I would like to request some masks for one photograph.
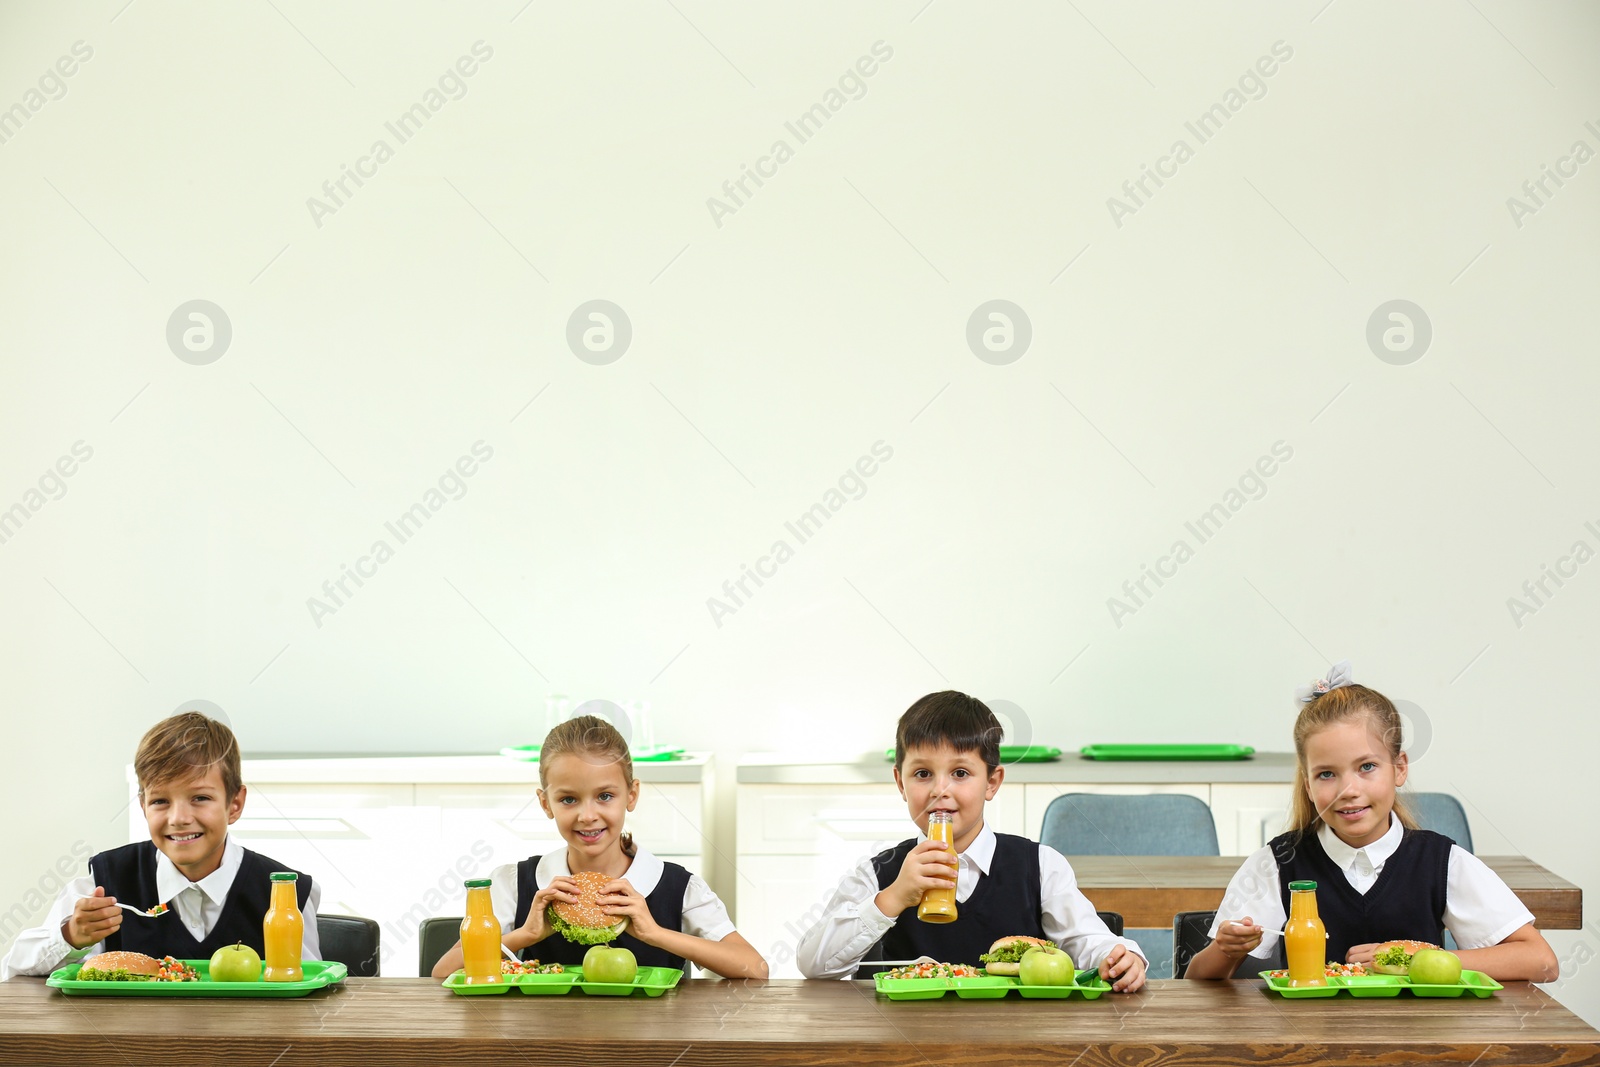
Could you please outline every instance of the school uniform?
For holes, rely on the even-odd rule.
[[[1388,830],[1376,842],[1359,849],[1344,843],[1325,822],[1315,834],[1284,833],[1250,855],[1232,879],[1208,934],[1214,940],[1222,923],[1249,916],[1255,925],[1268,929],[1252,956],[1267,960],[1275,949],[1288,914],[1290,880],[1316,880],[1318,912],[1329,936],[1327,959],[1344,962],[1350,946],[1408,939],[1440,944],[1447,928],[1462,950],[1493,946],[1534,919],[1532,913],[1485,863],[1441,834],[1423,830],[1407,830],[1392,815]]]
[[[241,941],[260,952],[264,951],[263,922],[270,900],[270,873],[293,869],[240,845],[229,835],[218,869],[193,883],[149,840],[95,854],[89,861],[89,875],[73,879],[61,891],[42,924],[21,933],[0,965],[0,981],[19,975],[44,976],[63,965],[103,951],[127,950],[182,959],[208,959],[217,948]],[[98,885],[119,902],[144,910],[164,902],[171,908],[168,914],[144,919],[124,912],[121,928],[101,942],[75,950],[63,937],[63,927],[79,898],[90,896]],[[306,922],[301,954],[304,960],[321,959],[316,919],[321,887],[301,873],[296,884],[298,904]]]
[[[796,965],[807,978],[871,977],[871,969],[859,967],[864,961],[906,959],[926,955],[942,962],[976,964],[997,938],[1020,935],[1047,938],[1064,948],[1080,968],[1097,967],[1118,944],[1144,958],[1136,942],[1112,934],[1078,886],[1068,861],[1055,849],[1020,836],[996,833],[985,823],[967,849],[958,855],[956,876],[957,922],[934,924],[917,921],[915,905],[895,915],[883,914],[874,898],[897,878],[906,855],[926,836],[920,835],[863,860],[843,877],[819,921],[802,936],[796,952]]]
[[[724,905],[700,876],[637,846],[628,870],[622,875],[645,900],[657,926],[716,942],[737,930]],[[491,874],[491,903],[504,935],[522,926],[528,917],[534,895],[558,877],[570,875],[565,848],[498,867]],[[566,940],[560,933],[555,933],[521,951],[520,959],[579,966],[590,946]],[[608,945],[632,950],[639,965],[687,969],[685,959],[644,943],[626,931]]]

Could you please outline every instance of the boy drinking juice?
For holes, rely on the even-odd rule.
[[[871,977],[871,969],[856,970],[864,960],[908,960],[925,954],[941,962],[976,964],[997,939],[1017,935],[1046,938],[1066,949],[1079,967],[1096,967],[1118,992],[1133,992],[1144,984],[1146,962],[1134,941],[1113,936],[1081,892],[1067,860],[1052,848],[1015,835],[995,833],[984,821],[984,804],[995,796],[1005,776],[998,757],[1002,726],[987,705],[968,695],[948,690],[922,697],[903,714],[897,727],[894,778],[920,835],[861,862],[842,879],[821,920],[801,938],[796,964],[807,978]],[[955,890],[957,918],[949,922],[918,921],[918,909],[926,890]],[[952,823],[953,856],[943,841],[926,836],[933,813],[947,813]]]
[[[265,955],[264,923],[271,901],[273,873],[292,869],[236,843],[227,830],[242,814],[246,796],[236,738],[226,725],[193,711],[169,717],[151,728],[139,743],[134,764],[150,839],[101,852],[90,858],[88,876],[73,879],[64,887],[41,926],[21,932],[0,967],[0,981],[16,975],[46,975],[62,965],[102,951],[136,951],[158,958],[208,959],[217,948],[241,942]],[[320,891],[309,876],[296,872],[295,899],[305,921],[300,956],[310,961],[321,958],[315,920]],[[117,903],[147,911],[164,904],[168,911],[147,917],[130,916]]]

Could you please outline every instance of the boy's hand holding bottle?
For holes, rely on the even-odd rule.
[[[578,883],[568,875],[555,877],[549,884],[536,892],[530,905],[528,914],[522,926],[504,935],[503,943],[515,952],[541,942],[554,932],[548,922],[547,907],[557,901],[576,903],[578,899]]]
[[[958,861],[943,842],[930,838],[921,842],[908,853],[894,882],[875,897],[874,903],[885,916],[894,917],[919,904],[926,889],[953,889],[956,885]]]

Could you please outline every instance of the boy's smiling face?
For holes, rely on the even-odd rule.
[[[952,811],[956,853],[964,852],[982,828],[984,803],[994,797],[1003,780],[1005,768],[997,767],[991,775],[978,750],[958,750],[947,744],[936,746],[913,746],[908,748],[895,772],[896,783],[907,803],[908,812],[921,831],[926,835],[929,812],[937,810]]]
[[[229,826],[238,819],[244,806],[246,789],[242,786],[233,798],[226,797],[221,768],[212,766],[183,780],[141,785],[140,801],[153,843],[189,881],[197,881],[213,872],[220,866]]]

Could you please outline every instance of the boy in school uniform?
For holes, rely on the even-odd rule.
[[[1078,888],[1069,863],[1052,848],[1015,835],[997,833],[984,822],[984,804],[995,796],[1005,776],[998,757],[1002,726],[987,705],[965,694],[948,690],[922,697],[903,714],[897,728],[894,777],[920,835],[859,863],[843,877],[821,920],[802,937],[795,959],[806,978],[871,977],[870,969],[856,970],[863,961],[931,957],[941,962],[976,964],[997,939],[1014,935],[1047,938],[1067,950],[1078,967],[1096,967],[1116,992],[1134,992],[1145,983],[1146,962],[1135,941],[1113,935]],[[916,910],[924,889],[948,889],[954,884],[959,913],[955,922],[936,924],[917,921]],[[930,812],[952,812],[956,859],[926,835]]]
[[[134,758],[141,805],[151,838],[91,856],[88,875],[69,881],[40,926],[21,932],[0,966],[0,981],[19,975],[44,976],[63,965],[103,951],[131,950],[159,958],[208,959],[217,948],[241,942],[263,952],[263,921],[270,902],[270,873],[292,869],[238,844],[227,831],[242,813],[246,796],[237,741],[228,726],[192,711],[165,718],[143,736]],[[321,889],[306,874],[299,874],[296,899],[305,920],[302,959],[320,960],[316,918]],[[145,910],[166,903],[170,912],[147,918],[131,916],[116,905],[120,902]]]

